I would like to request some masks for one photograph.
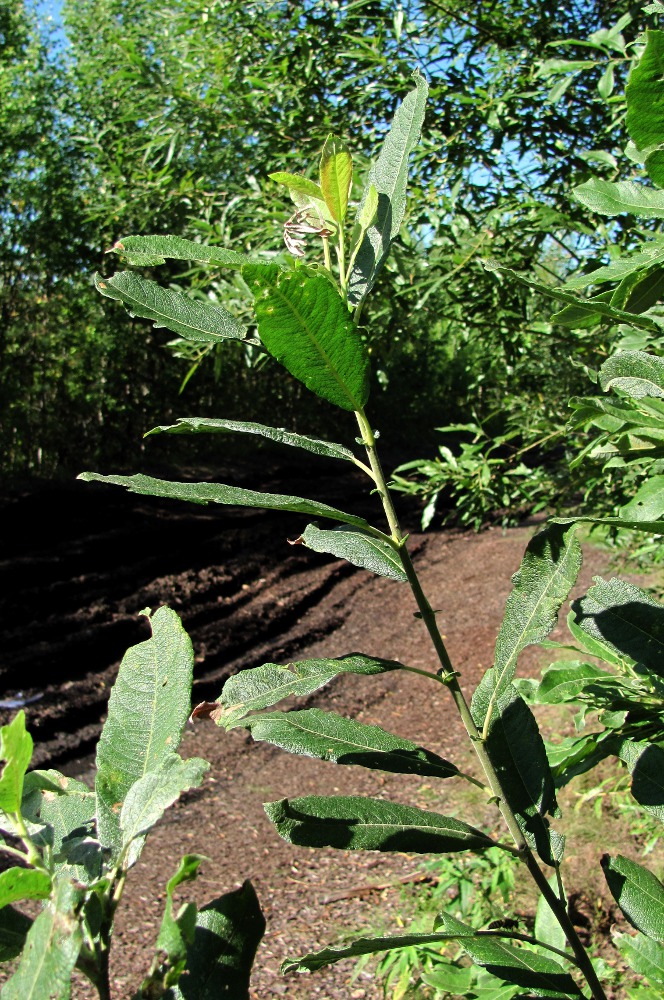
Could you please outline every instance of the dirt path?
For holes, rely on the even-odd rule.
[[[413,619],[414,604],[405,587],[284,544],[284,526],[253,514],[230,512],[219,534],[219,513],[167,509],[131,502],[116,492],[111,503],[104,497],[104,531],[95,534],[73,514],[57,548],[34,534],[31,552],[16,561],[10,551],[4,572],[14,563],[14,616],[5,635],[5,690],[43,694],[28,710],[42,760],[53,762],[87,750],[94,738],[121,648],[143,637],[134,615],[140,608],[166,601],[181,612],[193,638],[199,669],[195,700],[217,696],[224,676],[248,664],[363,651],[424,667],[434,665],[423,624]],[[254,997],[379,998],[381,990],[365,973],[351,984],[352,965],[342,964],[314,977],[281,977],[280,960],[340,941],[349,930],[398,930],[399,880],[417,873],[419,858],[294,848],[277,839],[263,812],[263,801],[314,793],[370,794],[423,805],[436,793],[422,780],[292,757],[252,740],[239,730],[226,734],[206,722],[187,732],[181,751],[211,760],[211,773],[201,789],[183,798],[153,834],[129,884],[118,921],[113,964],[114,997],[131,997],[148,965],[162,909],[165,883],[184,852],[200,852],[209,858],[190,894],[201,903],[251,877],[265,910],[269,927],[258,957]],[[495,529],[476,535],[434,533],[411,536],[416,565],[434,608],[439,609],[451,656],[468,690],[473,688],[490,659],[505,600],[532,527],[505,532]],[[412,674],[405,683],[396,673],[368,679],[350,676],[333,683],[310,702],[423,743],[453,761],[462,733],[446,691]],[[603,556],[591,549],[583,566],[581,588],[603,567]],[[29,600],[32,585],[45,613],[30,619]],[[90,989],[82,985],[73,991],[74,1000],[90,1000]],[[525,654],[521,672],[536,667],[536,654]],[[99,669],[91,668],[92,656],[103,656]],[[17,578],[23,589],[23,604],[18,600]],[[85,762],[67,767],[85,771]]]

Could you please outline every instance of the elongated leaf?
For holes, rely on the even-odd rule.
[[[646,35],[646,47],[638,63],[631,72],[625,94],[627,105],[626,125],[630,136],[639,149],[643,149],[664,143],[664,97],[662,93],[662,79],[664,75],[664,32],[649,30]]]
[[[46,872],[41,870],[12,867],[0,873],[0,908],[22,899],[45,899],[49,897],[51,889],[51,878]]]
[[[649,937],[659,942],[664,942],[664,887],[658,878],[645,867],[620,855],[613,857],[606,855],[600,861],[610,891],[626,917],[632,925]]]
[[[249,1000],[249,979],[256,952],[265,929],[265,921],[255,892],[250,882],[246,881],[239,889],[221,896],[205,906],[197,914],[193,943],[188,948],[186,969],[175,987],[166,994],[167,1000],[219,1000],[222,996],[239,1000]]]
[[[243,269],[243,275],[254,295],[259,334],[265,347],[288,371],[311,391],[344,410],[357,411],[364,407],[369,395],[369,357],[358,331],[337,291],[326,277],[307,274],[302,271],[282,271],[277,265],[257,267],[252,265]]]
[[[208,762],[198,758],[183,760],[174,753],[164,761],[160,771],[150,771],[133,783],[125,798],[120,817],[120,829],[122,837],[122,848],[126,853],[126,867],[132,866],[140,856],[145,836],[159,820],[163,814],[179,797],[182,792],[200,785],[210,766]]]
[[[643,483],[630,502],[621,508],[621,515],[630,519],[652,521],[662,520],[664,516],[664,475],[654,475]],[[664,534],[664,521],[661,528]]]
[[[617,387],[633,398],[652,397],[664,398],[664,359],[639,351],[614,353],[602,366],[599,375],[600,384],[605,391]]]
[[[594,681],[601,679],[611,682],[618,683],[618,679],[613,675],[591,664],[578,661],[566,661],[558,665],[550,666],[543,674],[542,679],[537,690],[536,699],[538,703],[547,704],[559,704],[578,701],[580,695]]]
[[[595,586],[590,589],[587,595],[571,604],[577,626],[592,636],[605,643],[618,655],[629,658],[634,663],[641,663],[654,673],[664,677],[664,606],[638,587],[619,579],[603,580],[597,576]]]
[[[614,216],[629,213],[641,219],[664,218],[664,195],[661,191],[652,189],[632,181],[609,182],[599,178],[591,178],[590,180],[574,188],[572,192],[574,198],[589,209],[601,215]]]
[[[645,164],[645,168],[648,175],[655,185],[660,188],[664,188],[664,149],[661,148],[654,151],[646,157]]]
[[[117,679],[110,696],[107,719],[97,747],[96,764],[97,821],[99,838],[103,845],[112,849],[115,857],[121,848],[120,811],[129,791],[134,783],[149,773],[158,772],[178,747],[188,715],[193,671],[193,648],[177,614],[167,607],[161,607],[149,618],[153,637],[129,649],[122,661]]]
[[[505,793],[505,797],[516,816],[528,843],[546,864],[554,865],[559,853],[558,839],[552,837],[546,814],[557,815],[555,787],[543,741],[533,714],[511,684],[495,701],[486,736],[485,746]]]
[[[271,180],[286,186],[289,190],[318,201],[324,202],[324,195],[319,185],[304,176],[282,171],[277,171],[268,175]]]
[[[538,940],[561,951],[565,951],[567,944],[566,936],[564,931],[544,896],[540,895],[535,917],[534,934]],[[558,878],[557,874],[549,878],[549,884],[554,893],[558,894]]]
[[[664,823],[664,749],[657,745],[625,739],[615,751],[627,766],[632,777],[631,793],[643,809]]]
[[[525,948],[517,948],[496,939],[478,935],[474,930],[443,911],[440,918],[445,930],[459,935],[459,942],[473,961],[487,969],[493,975],[539,996],[559,999],[563,997],[579,998],[583,995],[572,978],[557,961]]]
[[[419,142],[428,92],[428,84],[418,73],[415,77],[416,87],[405,98],[395,113],[390,130],[384,140],[378,157],[370,171],[367,186],[367,194],[372,184],[378,194],[378,203],[373,221],[365,233],[351,272],[348,291],[348,300],[351,305],[356,306],[366,297],[387,257],[392,240],[398,235],[405,214],[409,159],[411,153]],[[358,209],[357,222],[361,223],[364,198]]]
[[[32,920],[10,905],[0,908],[0,962],[6,962],[10,961],[19,955],[25,944],[26,938],[32,924]]]
[[[101,846],[95,838],[96,797],[94,792],[83,783],[50,770],[29,773],[26,778],[22,808],[23,816],[34,823],[40,822],[47,825],[47,832],[42,836],[49,844],[56,875],[69,878],[86,885],[100,877],[102,868],[102,855]]]
[[[447,778],[459,773],[457,767],[434,753],[409,741],[393,735],[380,728],[317,709],[308,709],[300,711],[279,712],[253,716],[240,723],[250,730],[255,740],[269,742],[289,752],[347,765],[356,765],[390,772]]]
[[[641,934],[634,936],[623,934],[613,934],[612,940],[624,959],[629,969],[638,975],[644,976],[651,984],[658,986],[664,986],[664,946]]]
[[[130,265],[154,266],[164,263],[166,259],[184,260],[211,264],[217,266],[239,269],[249,262],[261,263],[260,258],[256,258],[227,249],[198,243],[172,235],[155,236],[127,236],[116,242],[110,250],[123,256]]]
[[[175,425],[163,425],[153,428],[145,436],[161,433],[180,434],[217,433],[239,433],[260,436],[279,443],[299,448],[321,456],[341,459],[356,463],[357,459],[351,451],[343,445],[293,433],[282,428],[276,428],[257,423],[220,419],[193,417],[189,418],[179,418]]]
[[[401,805],[376,799],[357,797],[327,797],[312,796],[291,800],[285,799],[265,805],[265,811],[281,837],[289,843],[312,847],[331,847],[356,850],[403,851],[410,853],[435,853],[456,852],[469,849],[482,850],[492,846],[493,841],[480,831],[458,820],[414,807]]]
[[[343,223],[347,211],[349,194],[352,181],[353,165],[350,150],[344,141],[333,135],[329,135],[322,150],[320,164],[320,187],[327,206],[334,220],[339,223]]]
[[[628,275],[656,264],[664,264],[664,238],[660,236],[651,240],[635,252],[620,257],[610,263],[591,272],[574,276],[566,281],[563,287],[567,289],[580,289],[590,285],[610,281],[620,281]]]
[[[0,727],[0,759],[5,762],[0,780],[0,810],[10,814],[20,811],[25,773],[32,757],[33,741],[25,726],[25,712],[20,710],[9,725]]]
[[[337,948],[326,948],[318,952],[308,954],[297,959],[287,959],[282,963],[281,970],[283,974],[291,972],[314,972],[344,959],[412,947],[422,947],[428,944],[436,944],[457,939],[457,934],[437,933],[421,933],[368,938],[359,938],[348,945]]]
[[[117,476],[105,476],[88,472],[80,474],[77,478],[84,481],[97,481],[126,487],[131,492],[144,495],[165,497],[200,504],[215,503],[227,505],[287,511],[325,517],[371,530],[371,526],[363,518],[348,514],[322,503],[298,497],[256,492],[237,487],[211,483],[177,483],[160,480],[139,474],[131,477]]]
[[[43,911],[38,915],[27,934],[26,944],[21,954],[20,962],[13,976],[5,983],[1,994],[2,1000],[66,1000],[70,994],[70,977],[77,960],[82,942],[82,933],[74,911],[78,896],[73,886],[67,881],[60,881],[55,900],[48,903]]]
[[[178,292],[163,288],[155,282],[141,277],[133,272],[118,272],[109,279],[95,274],[95,286],[102,295],[121,301],[133,316],[152,320],[157,328],[164,327],[191,341],[212,343],[230,339],[243,339],[247,329],[229,312],[220,306],[192,299]]]
[[[163,951],[167,956],[169,963],[173,965],[186,960],[187,946],[193,944],[196,922],[197,909],[194,903],[187,903],[177,915],[173,897],[176,888],[185,882],[196,878],[201,863],[206,860],[202,855],[183,855],[177,870],[167,883],[165,910],[157,941],[157,950]]]
[[[485,674],[473,697],[472,708],[475,721],[480,728],[484,725],[495,701],[509,686],[515,673],[519,653],[527,646],[542,641],[555,626],[559,609],[575,583],[581,563],[581,550],[573,528],[550,524],[533,537],[529,543],[520,568],[513,578],[514,587],[507,601],[505,614],[496,643],[494,665]]]
[[[661,521],[657,521],[636,519],[632,517],[602,517],[580,516],[575,518],[564,518],[560,517],[552,518],[550,523],[554,523],[564,525],[585,523],[612,526],[658,534],[662,533],[662,526]]]
[[[611,300],[611,304],[632,313],[643,313],[659,303],[664,296],[664,268],[659,264],[641,273],[637,272],[629,275],[622,280],[618,288],[614,290]]]
[[[538,291],[550,298],[567,303],[575,307],[584,301],[564,289],[570,286],[552,286],[530,278],[502,265],[494,259],[489,259],[482,262],[485,270],[505,274],[522,285]],[[642,329],[661,334],[659,326],[652,320],[645,316],[641,316],[618,309],[596,298],[593,301],[593,310],[597,313],[608,318]]]
[[[398,661],[375,659],[360,652],[336,659],[313,659],[291,663],[284,666],[271,663],[267,663],[251,670],[242,671],[226,680],[219,702],[219,710],[213,710],[211,716],[217,724],[230,728],[250,712],[267,708],[292,695],[302,697],[315,692],[341,673],[352,673],[368,676],[404,668]]]
[[[574,329],[588,329],[602,322],[602,314],[593,308],[593,302],[610,302],[614,291],[610,290],[608,292],[604,292],[594,298],[579,301],[578,305],[567,305],[551,316],[551,321],[557,324]]]
[[[308,525],[299,541],[316,552],[324,552],[343,559],[358,567],[363,568],[378,575],[402,582],[408,582],[400,557],[387,539],[380,539],[354,528],[340,528],[329,530],[322,530],[314,525]]]
[[[586,772],[608,757],[616,753],[622,741],[610,729],[597,733],[590,733],[583,736],[564,739],[558,743],[546,745],[547,757],[558,789],[575,777]]]

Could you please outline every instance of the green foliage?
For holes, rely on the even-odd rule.
[[[192,679],[193,651],[177,615],[165,607],[148,616],[153,636],[126,652],[111,696],[108,715],[97,749],[95,790],[54,770],[26,772],[33,748],[22,711],[2,731],[0,753],[3,763],[0,829],[12,839],[0,848],[23,863],[0,874],[0,961],[19,960],[2,991],[2,997],[62,1000],[70,995],[71,977],[75,968],[84,974],[102,998],[110,998],[109,951],[114,918],[128,872],[135,863],[149,832],[183,790],[200,785],[209,765],[200,759],[184,760],[176,753],[188,714]],[[236,997],[249,997],[249,973],[265,924],[250,883],[198,909],[192,902],[175,912],[173,894],[178,885],[195,877],[202,858],[187,854],[167,886],[165,911],[157,940],[155,960],[136,997],[204,997],[232,991]],[[13,901],[44,899],[43,909],[33,920],[13,907]]]

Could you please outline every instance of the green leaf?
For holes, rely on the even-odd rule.
[[[639,530],[650,533],[659,534],[662,530],[662,526],[661,522],[631,518],[617,517],[602,517],[580,516],[575,518],[552,518],[550,522],[564,525],[574,523],[585,523],[618,527],[635,530]]]
[[[601,864],[609,889],[629,922],[637,929],[658,942],[664,942],[664,887],[658,878],[646,868],[620,855],[613,857],[604,854]]]
[[[159,772],[177,748],[190,711],[190,697],[193,672],[193,651],[191,642],[176,613],[166,607],[161,607],[149,618],[153,637],[130,648],[123,658],[117,679],[110,696],[107,718],[97,748],[96,761],[97,769],[96,782],[98,835],[103,846],[111,848],[115,858],[121,849],[120,812],[131,787],[147,774]]]
[[[239,889],[221,896],[205,906],[197,914],[193,943],[188,948],[186,969],[175,987],[166,994],[167,1000],[219,1000],[222,996],[236,1000],[249,1000],[249,979],[257,948],[265,931],[265,921],[255,892],[250,882],[246,881]]]
[[[190,341],[214,343],[229,339],[243,339],[247,329],[229,312],[220,306],[190,298],[178,292],[163,288],[155,282],[141,277],[135,273],[127,271],[118,273],[107,279],[97,274],[94,279],[97,290],[104,296],[121,301],[132,316],[153,320],[155,328],[164,327]]]
[[[150,430],[145,436],[162,433],[181,434],[213,433],[239,433],[260,436],[279,443],[299,448],[318,455],[335,458],[357,463],[355,455],[347,448],[340,444],[294,433],[282,428],[276,428],[258,423],[219,419],[192,417],[178,419],[176,424],[158,426]]]
[[[591,636],[604,643],[615,653],[624,658],[629,658],[633,664],[640,663],[659,676],[664,676],[664,607],[639,587],[615,578],[607,582],[597,577],[594,585],[583,598],[573,602],[572,608],[577,626]]]
[[[639,351],[627,351],[614,354],[602,365],[599,374],[600,385],[606,391],[613,388],[618,388],[633,398],[654,397],[664,398],[664,359]]]
[[[539,941],[565,952],[567,941],[565,933],[544,896],[540,895],[537,907],[534,928],[534,935]],[[555,894],[559,894],[557,873],[549,879],[549,884]]]
[[[80,474],[77,478],[84,481],[95,481],[124,486],[131,492],[144,495],[164,497],[202,504],[212,503],[286,511],[324,517],[354,525],[367,530],[372,530],[370,525],[363,518],[348,514],[325,504],[299,497],[261,493],[227,485],[210,483],[173,483],[142,475],[128,477],[120,476],[105,476],[88,472]]]
[[[0,810],[9,814],[20,812],[23,791],[24,777],[32,756],[33,742],[32,738],[25,728],[25,712],[20,710],[9,725],[0,727],[0,759],[5,762],[0,780]]]
[[[610,182],[599,178],[593,178],[583,184],[574,188],[572,192],[574,198],[586,207],[600,215],[615,216],[628,213],[640,218],[664,218],[664,193],[631,181]]]
[[[193,944],[197,911],[195,904],[190,903],[183,906],[179,914],[175,914],[173,894],[176,888],[185,882],[195,880],[200,864],[205,860],[204,856],[187,854],[183,856],[177,870],[169,880],[166,887],[166,903],[156,947],[167,955],[169,963],[173,965],[186,959],[187,945]]]
[[[304,176],[290,173],[283,171],[277,171],[268,175],[271,180],[286,186],[289,190],[313,199],[324,202],[324,196],[321,187],[317,184]]]
[[[592,304],[596,301],[603,302],[610,302],[614,292],[610,290],[590,299],[581,300],[575,305],[567,305],[561,310],[551,315],[551,321],[563,326],[575,329],[585,329],[593,327],[602,321],[602,314],[594,309]]]
[[[513,280],[524,286],[538,291],[550,298],[567,303],[575,307],[587,300],[580,299],[564,289],[570,287],[569,283],[563,286],[554,286],[526,277],[510,268],[504,266],[494,259],[481,261],[486,271],[506,274]],[[602,301],[597,297],[592,300],[593,310],[600,315],[623,323],[627,323],[634,327],[656,333],[661,334],[660,326],[646,316],[641,316],[618,309]],[[593,272],[592,276],[582,276],[591,279],[584,284],[590,284],[597,280],[594,275],[600,272]]]
[[[473,962],[484,967],[493,975],[509,983],[514,984],[538,996],[555,998],[568,997],[579,998],[583,995],[572,978],[559,963],[548,957],[528,949],[515,947],[493,938],[479,935],[471,928],[444,911],[439,917],[445,929],[458,935],[460,943]]]
[[[642,806],[644,810],[664,823],[664,749],[660,746],[646,742],[639,742],[625,739],[615,751],[628,768],[632,777],[631,792],[636,801]]]
[[[414,807],[400,805],[382,800],[352,796],[328,797],[310,796],[291,800],[285,799],[265,805],[265,811],[281,837],[289,843],[312,847],[333,847],[346,850],[370,850],[415,853],[441,853],[468,850],[483,850],[493,845],[493,841],[480,831],[458,820]]]
[[[631,72],[625,94],[627,106],[626,126],[630,136],[639,149],[646,149],[664,142],[664,95],[662,91],[662,80],[664,76],[664,32],[648,30],[646,34],[646,47],[638,63]]]
[[[358,331],[337,291],[325,276],[310,276],[302,270],[284,272],[277,265],[257,267],[252,265],[243,269],[243,275],[254,295],[259,334],[266,349],[296,378],[313,392],[344,410],[357,411],[364,407],[369,395],[369,357]]]
[[[494,702],[510,685],[515,673],[518,656],[526,646],[541,642],[555,626],[559,609],[574,585],[581,565],[581,549],[574,530],[550,523],[532,538],[528,545],[520,568],[513,578],[513,589],[507,601],[505,613],[496,642],[494,664],[485,674],[473,697],[472,704],[473,718],[480,729],[491,714]]]
[[[664,518],[664,475],[653,475],[643,483],[629,503],[622,507],[620,513],[622,517],[639,521],[643,520],[652,522]],[[664,520],[661,527],[664,534]]]
[[[352,158],[349,147],[344,141],[330,133],[325,143],[321,154],[320,167],[320,187],[327,206],[334,220],[339,223],[343,223],[347,211],[349,194],[352,181],[353,167]]]
[[[223,687],[218,710],[213,710],[212,717],[218,724],[230,728],[249,712],[269,708],[288,696],[304,697],[319,689],[341,673],[351,673],[369,676],[403,668],[402,664],[397,661],[382,660],[357,653],[335,659],[312,659],[291,663],[284,666],[271,663],[267,663],[253,669],[242,671],[228,679]]]
[[[664,986],[664,947],[650,938],[640,934],[633,936],[622,934],[614,933],[611,938],[629,968],[638,975],[643,976],[653,985]]]
[[[67,1000],[70,995],[70,978],[78,957],[82,942],[82,934],[74,909],[79,898],[73,886],[68,881],[58,882],[55,900],[50,901],[34,921],[28,932],[18,967],[13,975],[5,984],[0,995],[3,1000]]]
[[[558,665],[553,665],[544,672],[536,694],[536,701],[541,704],[560,704],[578,701],[580,695],[597,679],[606,679],[617,683],[617,679],[611,674],[591,664],[578,661],[566,661]]]
[[[109,252],[114,252],[123,256],[130,265],[155,266],[164,263],[166,259],[184,260],[201,263],[207,263],[217,266],[239,269],[248,263],[261,263],[260,258],[256,258],[220,247],[211,246],[170,235],[154,236],[127,236],[116,242]]]
[[[198,787],[210,766],[208,762],[198,758],[183,760],[174,752],[163,763],[159,771],[150,771],[134,782],[126,795],[120,817],[120,829],[122,836],[122,849],[126,854],[125,866],[130,867],[137,861],[142,849],[145,836],[160,819],[163,814],[179,797],[181,793],[193,787]]]
[[[495,701],[485,739],[485,746],[493,766],[497,773],[507,801],[515,814],[525,837],[531,847],[547,865],[553,866],[559,858],[558,838],[553,838],[545,814],[557,814],[554,782],[543,741],[535,719],[530,709],[511,684]]]
[[[422,947],[428,944],[437,944],[456,939],[456,934],[438,933],[421,933],[370,938],[359,938],[348,945],[337,948],[326,948],[318,952],[309,954],[297,959],[287,959],[282,963],[281,972],[285,974],[292,972],[314,972],[344,959],[413,947]]]
[[[664,263],[664,237],[659,236],[651,240],[638,250],[628,255],[621,256],[607,265],[585,274],[576,275],[567,281],[563,287],[567,289],[580,289],[592,284],[596,284],[608,281],[620,281],[626,276],[654,265]]]
[[[345,559],[355,566],[365,569],[378,575],[402,582],[408,581],[400,558],[393,545],[386,539],[380,539],[354,528],[337,528],[330,530],[322,530],[314,525],[308,525],[298,542],[315,551],[330,554],[338,558]]]
[[[631,313],[639,314],[647,311],[660,302],[664,296],[664,268],[658,264],[642,272],[638,271],[625,277],[614,291],[610,301],[612,305]]]
[[[51,877],[43,870],[12,867],[0,873],[0,908],[8,905],[15,901],[25,899],[45,899],[49,897],[51,889]]]
[[[362,723],[314,708],[299,711],[279,712],[253,716],[240,723],[249,729],[255,740],[268,742],[294,754],[304,755],[345,765],[355,765],[389,772],[447,778],[458,774],[458,768],[448,761],[408,740],[392,735],[379,727]]]
[[[102,867],[101,847],[95,837],[96,796],[84,783],[53,770],[30,772],[26,777],[22,809],[25,818],[34,823],[40,822],[48,825],[46,837],[50,850],[55,874],[88,885],[100,878]]]
[[[418,73],[415,77],[416,88],[407,95],[395,113],[390,130],[384,140],[378,158],[370,170],[366,193],[358,209],[357,222],[361,225],[364,202],[372,184],[378,193],[378,202],[374,220],[367,230],[358,251],[350,276],[348,292],[348,302],[355,307],[366,297],[387,257],[392,240],[398,235],[405,213],[409,157],[419,141],[423,122],[428,91],[428,84]]]
[[[658,149],[648,155],[645,161],[645,167],[649,177],[657,187],[664,188],[664,149]]]
[[[32,924],[32,920],[8,904],[0,910],[0,962],[7,962],[17,957],[25,945],[26,938]]]

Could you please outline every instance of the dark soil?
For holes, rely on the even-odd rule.
[[[217,507],[195,507],[134,497],[117,488],[76,483],[67,488],[44,488],[7,502],[2,511],[5,541],[1,564],[3,617],[0,696],[9,707],[0,712],[0,722],[9,721],[16,704],[38,698],[25,707],[36,745],[36,763],[90,776],[92,750],[102,722],[108,695],[124,649],[146,637],[147,626],[139,610],[167,603],[179,612],[192,637],[197,659],[194,702],[218,696],[225,676],[263,662],[360,651],[402,660],[414,666],[433,667],[432,651],[406,587],[289,544],[305,526],[304,518]],[[180,800],[153,834],[131,878],[119,913],[113,960],[114,998],[131,998],[149,964],[163,904],[165,884],[184,852],[199,852],[209,857],[190,895],[201,903],[251,877],[265,910],[269,927],[257,960],[254,997],[378,998],[382,992],[366,970],[351,983],[352,966],[342,963],[314,977],[281,977],[280,960],[338,942],[357,928],[369,933],[399,930],[402,880],[419,877],[421,858],[294,848],[279,840],[263,814],[263,801],[317,792],[368,793],[423,805],[440,793],[416,779],[290,757],[235,730],[229,734],[203,722],[184,735],[183,754],[206,757],[213,766],[203,787]],[[411,546],[425,589],[441,620],[453,661],[469,691],[489,664],[510,583],[533,527],[501,532],[412,534]],[[309,702],[385,727],[458,762],[463,734],[446,691],[411,673],[407,679],[389,673],[378,678],[345,677]],[[247,477],[266,491],[298,493],[369,514],[353,482],[340,488],[325,464],[323,475],[292,485],[289,469],[247,468]],[[585,559],[580,588],[604,567],[605,556],[591,549]],[[539,668],[538,652],[526,651],[521,668],[526,672]],[[82,983],[74,988],[74,1000],[92,999],[93,991]]]

